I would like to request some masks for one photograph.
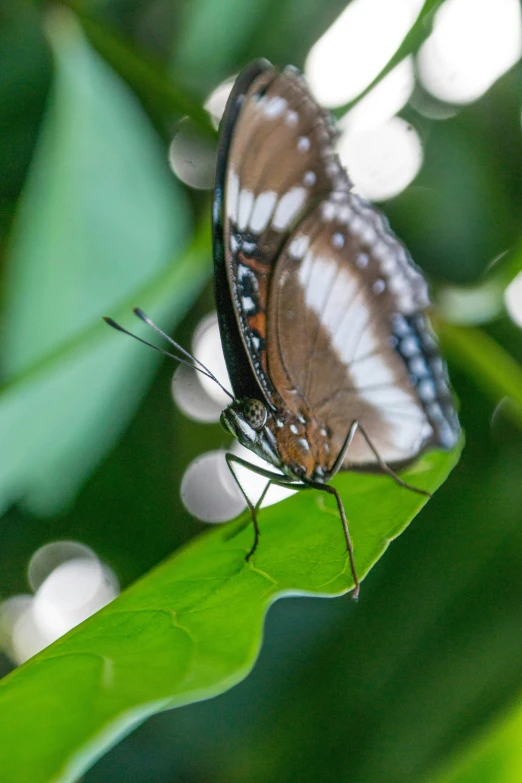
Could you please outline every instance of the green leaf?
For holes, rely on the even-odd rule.
[[[0,682],[0,745],[3,749],[0,782],[73,781],[111,745],[154,712],[218,695],[244,678],[252,668],[261,644],[263,619],[270,604],[283,595],[302,594],[325,596],[341,595],[353,587],[340,519],[330,499],[316,491],[302,491],[280,504],[265,509],[261,516],[261,541],[257,553],[248,564],[244,558],[252,542],[252,529],[241,520],[201,536],[124,593],[121,597]],[[385,476],[344,474],[334,482],[341,491],[351,526],[359,575],[363,577],[426,502],[424,497],[398,488]],[[434,491],[445,479],[459,458],[460,447],[450,453],[434,452],[421,458],[404,476],[416,486]]]
[[[245,43],[254,33],[270,4],[270,0],[259,0],[255,3],[246,3],[242,0],[194,0],[183,7],[183,16],[180,21],[179,32],[173,64],[174,73],[183,75],[183,83],[189,83],[201,88],[201,85],[216,86],[216,75],[232,72],[237,63],[237,53],[243,51]]]
[[[48,26],[56,62],[55,81],[46,118],[23,197],[7,265],[4,323],[4,373],[9,381],[66,344],[158,275],[186,242],[189,214],[183,194],[168,170],[164,152],[132,96],[84,41],[71,15],[62,10],[51,15]],[[78,357],[69,357],[56,375],[49,375],[37,386],[31,385],[8,402],[7,441],[0,459],[1,507],[23,496],[30,510],[46,514],[62,507],[116,439],[132,413],[151,375],[155,360],[138,354],[128,341],[103,340]],[[153,312],[167,327],[176,310],[164,303],[164,313]],[[201,284],[201,266],[193,276]]]
[[[465,752],[442,774],[431,780],[435,783],[519,783],[522,778],[522,760],[520,751],[522,732],[522,710],[520,706],[508,716],[500,725],[494,726]]]
[[[189,115],[201,134],[213,141],[217,139],[217,132],[211,122],[208,114],[199,100],[190,94],[166,72],[160,64],[148,58],[144,52],[136,49],[131,43],[115,33],[105,25],[85,13],[83,9],[78,9],[78,17],[84,31],[91,43],[103,57],[125,80],[140,99],[157,118],[162,121],[171,114],[178,117]]]
[[[23,492],[30,477],[35,489],[31,504],[38,509],[62,502],[71,492],[71,483],[76,474],[78,483],[99,456],[100,452],[111,444],[132,413],[160,356],[153,351],[137,351],[134,343],[111,330],[97,317],[89,326],[0,387],[0,431],[9,447],[0,458],[0,473],[4,495],[0,499],[0,503],[7,503],[10,497]],[[139,334],[143,332],[143,326],[130,321],[131,307],[139,302],[148,313],[158,313],[161,323],[177,321],[186,311],[208,277],[209,248],[206,229],[197,234],[191,249],[180,257],[177,262],[163,269],[147,284],[110,311],[116,319]],[[106,408],[102,406],[101,394],[94,397],[92,390],[93,377],[99,383],[97,374],[103,366],[107,374],[103,388]],[[83,381],[97,406],[79,410],[78,401],[86,392],[80,388]],[[78,425],[82,427],[83,436],[78,446]],[[60,431],[68,422],[71,426],[71,433]],[[87,430],[95,420],[97,428],[93,433]],[[44,460],[40,448],[46,449]],[[57,464],[49,462],[52,456]],[[68,458],[67,468],[63,463]]]

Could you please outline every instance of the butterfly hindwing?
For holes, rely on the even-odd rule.
[[[269,297],[267,354],[270,376],[288,408],[299,415],[315,417],[329,434],[332,463],[340,449],[353,421],[357,420],[364,428],[383,460],[393,465],[410,461],[422,451],[430,440],[452,439],[453,420],[446,409],[451,401],[449,389],[430,364],[430,346],[433,340],[425,319],[417,314],[427,303],[426,283],[377,211],[355,195],[345,194],[343,198],[322,202],[299,226],[281,253],[274,271]],[[375,457],[362,435],[357,434],[350,450],[345,467],[375,464]]]

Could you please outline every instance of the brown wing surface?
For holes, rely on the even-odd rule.
[[[235,98],[226,111],[237,111],[237,100],[243,101],[233,128],[228,151],[226,174],[224,178],[223,231],[225,261],[235,310],[242,338],[253,369],[268,401],[274,403],[274,391],[266,372],[266,312],[269,281],[279,253],[298,222],[317,204],[321,197],[334,190],[348,192],[350,184],[346,174],[340,165],[333,148],[335,136],[328,115],[320,109],[311,97],[301,76],[292,67],[279,72],[270,67],[254,78],[244,95]]]
[[[302,221],[280,255],[271,280],[268,309],[267,362],[272,383],[288,408],[299,415],[312,416],[329,434],[332,464],[354,420],[363,425],[382,459],[393,465],[410,461],[430,444],[452,446],[459,434],[447,380],[445,368],[423,312],[428,304],[426,283],[380,214],[363,200],[352,194],[334,195],[321,203]],[[371,465],[376,459],[361,435],[357,434],[343,467]]]

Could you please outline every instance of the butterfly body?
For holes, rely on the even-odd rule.
[[[228,430],[246,447],[296,481],[324,481],[329,472],[332,463],[328,432],[314,419],[295,415],[284,408],[268,411],[260,400],[236,400],[222,414],[222,424]],[[245,408],[255,405],[264,407],[264,422],[257,426],[251,415],[245,412]]]

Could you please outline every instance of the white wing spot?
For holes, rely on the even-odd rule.
[[[397,265],[393,257],[391,256],[381,262],[381,267],[382,271],[386,274],[391,275],[395,273],[397,269]],[[398,276],[396,279],[401,281],[402,287],[404,287],[405,283],[401,275],[400,279]]]
[[[333,281],[337,271],[337,265],[333,261],[319,257],[314,257],[310,252],[306,258],[305,262],[299,270],[299,277],[300,281],[305,287],[305,303],[309,307],[316,313],[320,315],[326,299],[331,290]],[[322,315],[328,315],[329,307],[327,312]]]
[[[349,206],[345,205],[340,208],[339,213],[339,217],[340,221],[347,224],[349,223],[351,218],[352,218],[352,211]]]
[[[352,232],[356,235],[360,235],[364,230],[364,224],[362,218],[359,216],[355,215],[352,219],[350,224]]]
[[[393,319],[393,327],[396,334],[400,337],[410,334],[411,330],[405,318],[401,314],[396,314]]]
[[[431,379],[428,378],[421,381],[418,386],[418,391],[419,395],[424,402],[433,402],[436,398],[436,391],[434,383]]]
[[[301,187],[294,187],[281,197],[277,206],[272,223],[274,229],[280,231],[287,229],[291,223],[303,206],[306,200],[307,194],[305,188]]]
[[[336,176],[339,172],[339,167],[334,161],[330,161],[326,166],[326,170],[329,175],[334,180]]]
[[[308,250],[310,242],[310,238],[306,235],[302,234],[295,237],[290,243],[288,250],[290,257],[294,260],[298,260],[302,259]]]
[[[365,225],[360,232],[360,236],[362,241],[371,246],[375,241],[377,236],[375,231],[373,227],[369,225]]]
[[[316,180],[316,176],[315,172],[311,171],[308,171],[304,174],[303,181],[306,186],[312,186],[315,184]]]
[[[400,310],[407,314],[414,313],[418,308],[410,294],[405,294],[399,298],[398,302],[398,306]]]
[[[241,299],[243,307],[247,312],[255,312],[256,308],[255,304],[253,300],[250,296],[242,296]]]
[[[266,191],[257,196],[250,218],[250,228],[255,233],[260,233],[264,231],[268,225],[277,201],[277,194],[273,191]]]
[[[309,138],[305,136],[300,136],[297,143],[297,148],[299,152],[307,152],[310,148],[311,144]]]
[[[369,258],[367,254],[363,253],[360,253],[357,257],[356,261],[356,265],[359,269],[363,269],[367,267],[369,262]]]
[[[264,113],[268,118],[273,119],[277,117],[284,112],[287,107],[288,103],[284,98],[276,96],[272,98],[268,101],[264,107]]]
[[[239,263],[237,268],[238,272],[238,278],[241,283],[246,277],[252,279],[254,276],[252,272],[248,267],[243,264]]]
[[[336,214],[336,207],[333,203],[326,201],[322,206],[322,216],[325,221],[330,221],[334,219]]]
[[[285,117],[285,122],[288,126],[293,127],[294,127],[298,124],[299,118],[299,117],[298,113],[292,110],[290,110],[286,112]]]
[[[373,285],[372,288],[375,294],[379,295],[385,291],[386,285],[383,279],[377,279]]]
[[[237,226],[240,231],[244,231],[248,224],[254,202],[254,196],[251,191],[244,189],[239,192],[239,201],[237,221]]]
[[[339,232],[337,232],[333,234],[332,239],[332,243],[335,248],[340,249],[344,246],[345,242],[345,240],[343,234]]]
[[[437,402],[431,402],[427,409],[429,416],[436,422],[443,422],[444,418],[441,407]]]
[[[387,257],[388,253],[388,248],[385,243],[381,241],[376,241],[372,249],[374,254],[378,259],[383,260]]]
[[[418,377],[421,377],[429,375],[429,370],[426,362],[422,356],[416,354],[411,360],[409,364],[409,368],[412,374]]]
[[[231,168],[228,177],[226,197],[226,211],[227,215],[232,221],[237,222],[238,212],[239,182],[239,178]]]
[[[389,287],[392,292],[397,294],[405,292],[406,288],[406,283],[402,277],[397,276],[391,278],[389,282]]]
[[[419,347],[416,339],[410,336],[406,336],[401,340],[400,347],[400,351],[403,355],[407,357],[411,357],[419,353]]]

